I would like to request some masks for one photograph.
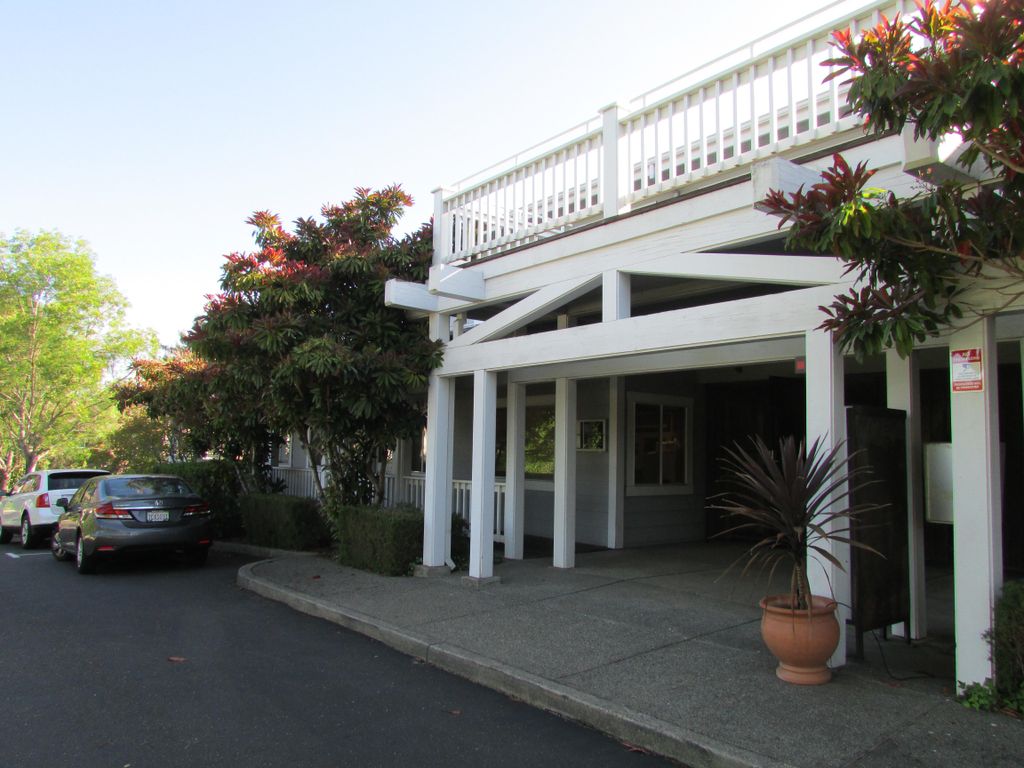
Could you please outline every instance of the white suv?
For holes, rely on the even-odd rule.
[[[16,531],[20,531],[22,548],[27,549],[36,545],[39,540],[50,535],[62,510],[57,504],[59,498],[69,499],[88,478],[109,473],[104,470],[90,469],[52,469],[36,471],[25,475],[6,497],[0,497],[0,543],[8,543]]]

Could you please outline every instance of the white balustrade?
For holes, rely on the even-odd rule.
[[[284,483],[286,495],[308,498],[318,498],[319,496],[313,469],[301,468],[271,467],[271,479],[275,482]]]
[[[394,475],[385,475],[385,485],[384,502],[386,506],[393,506],[397,504],[409,504],[420,509],[424,508],[425,480],[424,475],[413,475],[402,477],[400,483]],[[286,495],[318,499],[318,493],[312,469],[271,467],[271,480],[284,483]],[[453,495],[452,506],[453,513],[468,521],[471,482],[466,480],[452,480]],[[505,496],[506,486],[504,482],[495,482],[495,520],[494,529],[495,541],[504,541]]]
[[[798,21],[638,97],[620,118],[615,153],[605,147],[600,121],[597,117],[446,189],[436,191],[441,231],[436,239],[435,262],[455,262],[479,258],[555,235],[574,226],[622,211],[699,180],[807,142],[855,128],[859,122],[846,105],[846,88],[837,79],[823,82],[830,70],[822,64],[835,54],[829,43],[832,30],[850,27],[854,33],[878,23],[883,16],[915,13],[911,0],[883,0],[854,11],[852,0],[840,0]],[[618,189],[615,205],[605,205],[603,189]],[[794,40],[796,30],[807,30]]]

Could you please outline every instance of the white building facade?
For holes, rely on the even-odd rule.
[[[897,135],[866,137],[837,80],[824,82],[830,30],[848,26],[862,30],[913,5],[871,3],[848,17],[810,19],[788,40],[770,37],[623,107],[611,104],[594,120],[478,177],[435,192],[434,264],[428,284],[389,282],[385,301],[427,318],[433,337],[445,343],[444,363],[430,377],[424,445],[402,447],[395,458],[390,495],[425,508],[424,566],[447,571],[452,511],[471,520],[471,579],[491,580],[495,543],[501,543],[506,558],[521,558],[526,535],[549,541],[554,568],[573,568],[577,544],[617,548],[706,539],[720,529],[708,506],[721,448],[756,432],[770,442],[787,433],[840,445],[846,438],[845,406],[862,402],[906,412],[908,560],[911,638],[925,636],[925,549],[931,544],[924,500],[924,442],[951,443],[953,524],[942,529],[954,568],[957,679],[972,683],[993,676],[984,634],[1003,578],[1003,524],[1021,514],[1003,505],[999,380],[1019,373],[1024,324],[1014,303],[928,343],[907,360],[893,354],[860,364],[845,358],[821,326],[821,307],[852,286],[835,258],[785,253],[777,221],[755,207],[770,187],[790,190],[815,181],[835,153],[878,170],[872,184],[908,196],[921,184],[920,171],[956,173],[938,147]],[[949,388],[949,353],[979,349],[981,389]],[[824,564],[811,572],[818,589],[850,604],[850,572]],[[1015,427],[1001,429],[1016,445],[1022,432],[1018,390]],[[847,548],[834,545],[839,562],[850,563]],[[991,292],[978,292],[976,306],[993,301]],[[841,642],[834,663],[844,663],[846,643]],[[1020,456],[1003,448],[1003,462]]]

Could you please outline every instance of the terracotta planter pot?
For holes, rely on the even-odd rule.
[[[760,603],[763,610],[761,626],[763,641],[779,660],[776,675],[786,682],[803,685],[813,685],[827,683],[831,678],[833,672],[825,665],[838,645],[839,627],[835,612],[837,604],[833,599],[813,595],[811,611],[791,609],[789,595],[775,595],[763,598]]]

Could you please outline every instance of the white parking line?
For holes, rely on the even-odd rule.
[[[11,558],[18,559],[23,557],[40,556],[48,554],[47,552],[42,552],[22,554],[16,554],[8,552],[6,555]]]

